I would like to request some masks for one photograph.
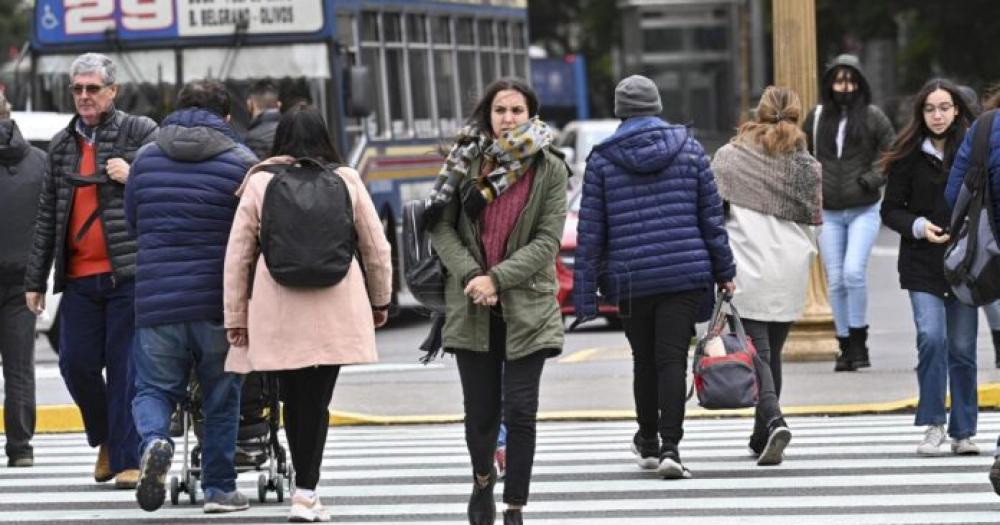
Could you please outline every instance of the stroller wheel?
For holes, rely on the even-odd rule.
[[[278,503],[283,502],[284,498],[284,481],[283,476],[279,474],[273,480],[274,488],[276,495],[276,499]]]
[[[173,505],[177,505],[179,502],[180,489],[178,477],[172,475],[170,482],[170,500]]]
[[[193,475],[189,473],[185,484],[187,493],[189,497],[189,501],[191,505],[195,505],[197,502],[197,479]]]
[[[258,499],[260,503],[265,503],[268,489],[267,478],[265,474],[260,474],[258,478]]]

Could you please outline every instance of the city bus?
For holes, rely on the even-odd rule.
[[[393,247],[397,271],[401,263],[396,243],[402,201],[426,196],[442,163],[441,149],[462,124],[484,86],[500,76],[529,77],[527,0],[36,0],[31,45],[14,69],[30,71],[7,79],[8,94],[17,106],[39,111],[73,112],[68,66],[79,53],[94,51],[107,54],[118,64],[120,90],[116,103],[119,109],[160,119],[171,111],[179,86],[194,79],[215,78],[225,82],[237,102],[231,118],[235,128],[241,132],[251,120],[243,103],[253,82],[270,78],[278,87],[284,108],[302,100],[318,107],[324,114],[346,162],[360,172],[380,214]],[[403,290],[393,300],[412,305],[412,298]],[[404,286],[397,273],[395,291]]]

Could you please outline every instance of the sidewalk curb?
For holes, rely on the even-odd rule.
[[[883,414],[913,412],[917,403],[916,397],[893,402],[783,407],[783,414],[791,416],[840,416],[870,414]],[[441,424],[463,422],[463,414],[396,416],[387,416],[338,411],[331,411],[330,426]],[[37,407],[36,433],[49,433],[83,432],[84,428],[79,409],[74,405],[48,405]],[[577,410],[542,412],[538,414],[538,421],[609,421],[634,419],[635,415],[633,410]],[[686,410],[687,419],[707,419],[729,417],[753,417],[753,409],[725,410],[708,410],[700,409]],[[978,387],[979,410],[1000,408],[1000,383],[990,383]],[[0,416],[0,431],[4,428]]]

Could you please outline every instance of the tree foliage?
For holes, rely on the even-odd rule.
[[[24,42],[28,40],[29,32],[30,7],[21,0],[0,0],[0,64],[10,59],[9,53],[11,48],[20,49]]]

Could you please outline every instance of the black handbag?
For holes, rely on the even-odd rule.
[[[402,251],[404,266],[404,279],[414,298],[432,312],[445,313],[445,286],[447,270],[433,249],[429,230],[431,225],[426,221],[424,200],[414,200],[404,204],[402,214]]]

